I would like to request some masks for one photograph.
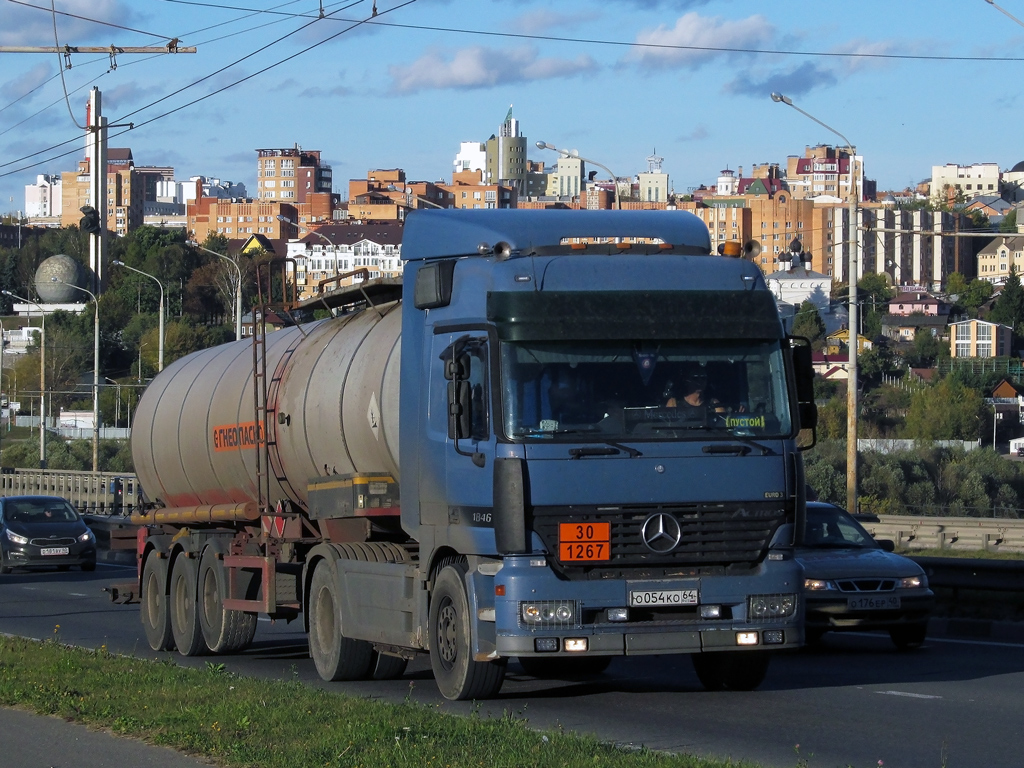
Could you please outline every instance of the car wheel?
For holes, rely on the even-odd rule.
[[[894,627],[889,630],[890,637],[895,646],[900,650],[909,650],[918,648],[922,646],[926,637],[927,623],[918,623]]]
[[[691,659],[699,680],[707,690],[714,691],[726,689],[737,691],[751,691],[756,689],[765,678],[771,656],[765,651],[745,651],[743,652],[712,652],[692,654]]]
[[[13,570],[11,566],[7,563],[7,557],[2,548],[0,546],[0,574],[10,574]]]

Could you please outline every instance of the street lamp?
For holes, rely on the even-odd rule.
[[[63,284],[87,294],[92,298],[94,305],[94,350],[93,383],[93,425],[92,448],[92,469],[94,473],[98,473],[98,455],[99,415],[98,397],[99,389],[99,363],[100,359],[99,348],[100,331],[98,307],[98,297],[89,290],[61,280],[56,277],[51,277],[51,282]]]
[[[554,151],[567,158],[575,158],[587,163],[594,165],[602,169],[610,175],[613,181],[615,206],[617,210],[621,210],[617,179],[616,175],[609,169],[600,163],[580,156],[577,150],[566,150],[560,149],[544,141],[537,141],[535,146],[539,149],[546,149]]]
[[[40,362],[40,462],[40,469],[46,469],[45,442],[45,420],[46,416],[45,401],[45,312],[40,304],[14,294],[7,290],[1,290],[1,294],[37,307],[41,315]]]
[[[857,513],[857,438],[858,392],[857,361],[859,341],[857,337],[857,276],[858,214],[859,196],[856,189],[855,176],[856,150],[853,144],[841,133],[795,105],[791,99],[774,91],[771,95],[773,102],[786,104],[837,136],[846,144],[850,151],[849,230],[851,235],[848,252],[849,313],[848,330],[849,339],[848,350],[849,355],[847,397],[847,510],[852,514]]]
[[[164,364],[165,313],[164,288],[161,281],[154,276],[148,273],[130,266],[119,260],[112,260],[113,265],[120,266],[144,276],[151,278],[158,284],[160,292],[159,317],[159,340],[158,363],[158,372],[163,370]]]
[[[238,264],[229,257],[204,247],[195,241],[187,241],[189,245],[205,252],[216,256],[230,263],[235,269],[237,273],[235,317],[235,324],[236,340],[240,340],[242,336],[241,329],[242,321],[241,317],[242,301],[242,279],[241,270]]]

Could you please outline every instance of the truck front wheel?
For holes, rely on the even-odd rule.
[[[145,634],[150,647],[155,651],[168,651],[174,649],[174,642],[171,630],[168,601],[166,593],[167,567],[166,559],[160,557],[153,551],[146,560],[143,572],[140,602],[140,614]]]
[[[762,651],[744,651],[742,652],[710,652],[693,654],[691,657],[694,668],[701,683],[709,691],[727,689],[737,691],[752,691],[762,683],[766,675],[770,659],[769,653]]]
[[[457,563],[442,569],[435,580],[429,611],[430,651],[431,664],[437,685],[443,696],[450,700],[484,699],[496,696],[503,682],[506,668],[506,659],[483,662],[472,659],[470,615],[464,579],[467,570],[465,564]]]
[[[317,565],[313,575],[310,598],[309,637],[310,652],[320,677],[327,681],[365,679],[370,673],[374,658],[374,650],[369,642],[344,637],[339,588],[329,563],[325,561]]]
[[[199,620],[197,600],[198,584],[198,569],[195,559],[182,553],[175,559],[172,571],[170,590],[170,620],[172,633],[179,653],[185,656],[203,655],[209,650],[203,637]]]

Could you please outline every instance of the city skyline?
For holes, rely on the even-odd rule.
[[[83,124],[88,88],[100,87],[109,123],[134,122],[136,129],[111,128],[110,146],[130,147],[140,165],[174,165],[178,179],[201,174],[255,185],[255,148],[292,145],[321,150],[339,191],[372,168],[403,167],[410,179],[449,180],[460,141],[484,141],[497,131],[510,105],[529,141],[529,158],[551,165],[557,154],[533,148],[537,139],[578,151],[626,177],[646,169],[646,156],[658,153],[677,193],[714,182],[721,168],[784,161],[809,145],[838,142],[834,135],[768,96],[779,90],[808,112],[851,138],[880,190],[905,188],[930,176],[932,164],[994,162],[1006,170],[1024,157],[1010,133],[985,127],[1013,124],[1024,104],[1009,86],[1016,61],[951,60],[943,57],[999,57],[1024,60],[1024,30],[984,0],[953,0],[897,5],[875,1],[822,4],[801,1],[770,8],[750,0],[661,2],[657,0],[566,1],[556,13],[540,2],[441,0],[348,2],[241,0],[230,5],[182,0],[62,0],[56,35],[61,45],[162,45],[173,36],[199,53],[170,56],[118,55],[114,70],[107,55],[75,54],[64,77],[74,118]],[[24,188],[39,174],[73,170],[83,154],[84,137],[67,112],[55,54],[5,54],[0,91],[0,192],[8,211],[24,207]],[[2,0],[0,45],[54,45],[50,11]],[[107,21],[107,27],[78,17]]]

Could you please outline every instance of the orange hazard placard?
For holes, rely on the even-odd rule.
[[[240,424],[214,426],[211,436],[215,452],[230,451],[255,448],[257,444],[257,422],[252,422]]]
[[[594,561],[609,560],[611,556],[610,549],[610,522],[596,522],[594,523],[559,523],[559,560],[564,561]]]

